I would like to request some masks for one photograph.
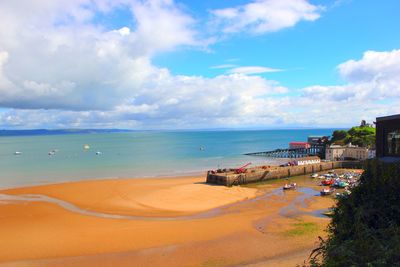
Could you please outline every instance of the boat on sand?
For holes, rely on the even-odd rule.
[[[292,190],[296,189],[297,185],[296,183],[292,183],[290,184],[286,183],[283,187],[283,190]]]
[[[334,193],[335,192],[335,188],[325,188],[320,191],[321,196],[330,195]]]

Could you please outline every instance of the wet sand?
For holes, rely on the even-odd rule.
[[[6,266],[232,266],[240,265],[259,266],[294,266],[303,262],[315,246],[319,235],[324,235],[324,230],[330,219],[320,215],[321,211],[335,204],[333,198],[317,196],[319,188],[316,181],[307,177],[294,178],[300,187],[297,191],[284,192],[281,187],[285,181],[278,180],[255,186],[228,187],[208,185],[204,183],[205,177],[195,177],[163,178],[151,179],[117,179],[75,182],[4,190],[0,190],[0,262]]]

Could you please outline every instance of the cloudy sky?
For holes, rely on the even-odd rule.
[[[0,129],[56,128],[103,128],[158,129],[338,127],[357,125],[362,118],[371,121],[377,116],[400,113],[400,0],[201,0],[28,0],[0,0]]]

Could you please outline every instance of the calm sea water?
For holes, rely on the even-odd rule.
[[[210,169],[240,166],[248,162],[255,164],[269,164],[280,163],[275,160],[257,157],[244,156],[243,153],[271,150],[278,148],[287,148],[290,141],[306,141],[308,135],[328,135],[332,134],[332,129],[274,130],[252,131],[209,131],[187,132],[137,132],[59,135],[24,136],[12,136],[0,137],[0,187],[7,187],[97,178],[146,177],[182,175],[202,172]],[[54,149],[58,150],[55,155],[49,157],[48,152]],[[83,144],[89,144],[90,150],[83,150]],[[14,155],[14,151],[22,151],[21,155]],[[97,151],[101,151],[102,155],[96,155]]]

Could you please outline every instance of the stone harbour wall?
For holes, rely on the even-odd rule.
[[[215,184],[228,186],[258,182],[262,181],[289,177],[309,174],[322,171],[341,168],[362,168],[363,163],[358,161],[337,161],[335,162],[322,162],[317,164],[313,164],[298,166],[275,167],[267,170],[260,168],[254,168],[248,169],[247,173],[236,174],[232,172],[220,173],[213,173],[209,171],[207,174],[207,178],[206,182],[211,184]]]

